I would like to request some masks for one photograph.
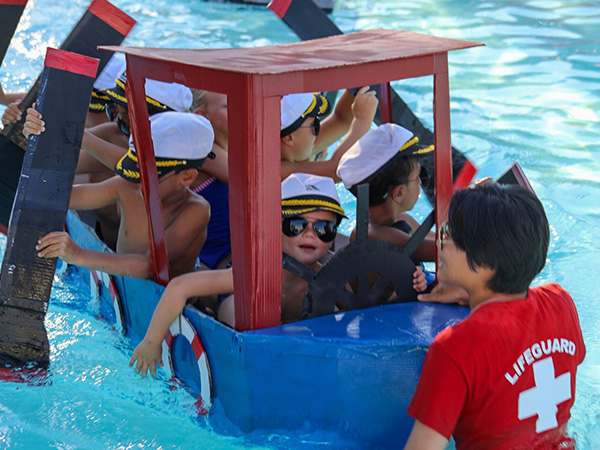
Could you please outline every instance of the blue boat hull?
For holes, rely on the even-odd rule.
[[[410,302],[351,311],[259,330],[239,332],[227,327],[189,306],[183,312],[201,340],[209,364],[213,402],[224,411],[229,420],[244,432],[255,430],[300,430],[304,432],[325,431],[337,433],[342,440],[361,443],[370,448],[399,448],[405,442],[413,423],[406,410],[414,392],[428,346],[438,332],[468,316],[468,307]],[[164,288],[150,281],[119,277],[113,277],[122,305],[126,334],[137,342],[144,335],[155,307]],[[202,392],[202,380],[198,372],[198,362],[190,343],[181,335],[172,340],[171,349],[175,373],[196,396]],[[102,245],[93,232],[69,211],[67,226],[69,232],[80,245],[88,248],[101,249]],[[101,288],[101,296],[109,306],[111,302],[107,289]],[[89,269],[75,268],[85,277],[90,278]]]

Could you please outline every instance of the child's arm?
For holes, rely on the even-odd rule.
[[[99,183],[90,183],[74,185],[72,191],[69,205],[69,209],[78,210],[87,210],[96,209],[113,204],[117,203],[118,197],[118,184],[126,182],[115,175],[115,176]]]
[[[336,173],[339,162],[344,153],[370,129],[377,107],[378,102],[374,91],[370,91],[368,86],[362,88],[358,91],[353,103],[352,107],[354,118],[351,123],[349,132],[346,135],[329,160],[323,161],[303,161],[297,162],[285,161],[281,161],[282,180],[291,174],[301,172],[330,177],[336,182],[342,181]]]
[[[71,264],[97,270],[116,275],[138,278],[150,278],[152,274],[149,255],[149,252],[142,254],[125,254],[101,252],[83,248],[77,245],[66,232],[56,231],[47,234],[41,238],[36,246],[36,250],[38,250],[38,257],[43,257],[48,258],[59,257],[64,261]]]
[[[395,228],[387,226],[379,226],[369,222],[368,237],[370,239],[384,241],[396,246],[400,248],[404,247],[410,238],[408,234]],[[436,249],[435,238],[431,237],[426,237],[413,253],[411,256],[415,261],[435,261],[435,253]]]
[[[232,269],[206,271],[190,273],[177,277],[170,281],[155,310],[145,336],[141,343],[137,346],[129,363],[130,368],[137,361],[135,371],[145,377],[149,369],[152,376],[156,374],[156,364],[163,365],[161,345],[170,325],[183,310],[188,298],[196,296],[204,296],[230,292],[233,290],[233,280]]]
[[[92,155],[105,166],[112,170],[127,151],[123,148],[97,136],[89,130],[85,130],[83,135],[82,148]],[[83,168],[78,163],[78,172],[83,174]]]
[[[20,101],[26,94],[25,92],[4,92],[4,91],[1,85],[0,86],[0,104],[8,105],[11,103]]]
[[[348,90],[344,90],[336,104],[335,109],[331,115],[325,118],[321,124],[320,132],[314,143],[313,150],[313,154],[317,154],[326,149],[347,133],[354,117],[352,110],[352,106],[354,101],[354,96]]]
[[[226,151],[222,147],[215,143],[214,143],[211,151],[215,154],[214,158],[207,158],[202,166],[202,171],[203,171],[218,179],[224,183],[228,184],[228,156]]]
[[[457,303],[460,305],[469,305],[469,296],[466,290],[458,286],[441,282],[438,283],[429,294],[419,294],[417,298],[419,301],[428,302],[451,303]]]

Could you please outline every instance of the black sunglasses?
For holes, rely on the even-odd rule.
[[[288,218],[284,218],[282,222],[282,230],[285,235],[289,237],[294,237],[303,233],[307,228],[309,223],[311,224],[315,234],[322,242],[330,242],[335,239],[337,232],[337,225],[335,222],[327,220],[317,220],[313,222],[309,222],[307,219],[300,217],[292,217]]]
[[[124,135],[129,137],[130,135],[130,129],[129,125],[124,122],[120,117],[117,117],[116,122],[120,130]]]
[[[113,103],[108,103],[106,104],[105,105],[105,111],[109,121],[113,122],[117,117],[118,115],[116,108]]]

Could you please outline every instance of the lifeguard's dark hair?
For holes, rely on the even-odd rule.
[[[457,247],[466,252],[467,261],[472,271],[481,266],[493,269],[495,273],[488,283],[488,288],[494,292],[509,294],[523,292],[527,289],[534,278],[544,267],[549,245],[549,224],[542,204],[532,192],[520,186],[492,184],[457,191],[452,198],[449,209],[448,227],[450,236]]]
[[[369,188],[369,206],[377,206],[385,202],[384,196],[392,188],[401,184],[406,184],[411,173],[417,165],[419,161],[418,156],[402,156],[398,154],[381,168],[376,173],[370,177]],[[357,186],[353,186],[351,191],[355,196],[357,191]]]

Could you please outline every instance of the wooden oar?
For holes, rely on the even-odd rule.
[[[90,5],[78,23],[59,49],[100,59],[99,72],[103,69],[113,52],[96,49],[101,45],[119,45],[135,24],[135,20],[106,0],[94,0]],[[22,133],[26,109],[32,105],[37,95],[41,75],[20,104],[19,107],[23,113],[21,120],[6,126],[0,136],[0,223],[6,225],[9,218],[22,164],[24,152],[27,144],[26,140]]]
[[[18,25],[21,16],[24,10],[28,0],[0,0],[0,66],[1,66],[11,40]]]
[[[39,238],[51,231],[63,231],[69,203],[75,169],[77,164],[93,84],[98,68],[98,59],[64,51],[48,48],[35,108],[43,114],[46,131],[40,135],[29,138],[8,233],[7,246],[0,274],[0,364],[18,364],[32,362],[43,366],[49,362],[49,347],[43,322],[51,290],[56,264],[56,258],[49,259],[37,257],[36,245]]]
[[[303,40],[317,39],[334,35],[343,34],[331,19],[310,0],[273,0],[268,7],[276,14]],[[414,114],[397,93],[386,85],[383,89],[385,95],[381,95],[380,86],[371,87],[378,92],[381,113],[375,119],[376,124],[381,124],[383,115],[383,122],[390,121],[398,124],[412,131],[419,139],[419,143],[427,146],[433,144],[433,134]],[[452,146],[452,155],[454,179],[462,186],[468,185],[472,179],[476,170],[473,164],[457,149]],[[434,170],[434,163],[433,154],[431,153],[421,159],[421,163],[433,176]],[[433,203],[434,195],[434,187],[432,181],[429,186],[424,189],[429,200]],[[435,179],[432,175],[431,180]]]

